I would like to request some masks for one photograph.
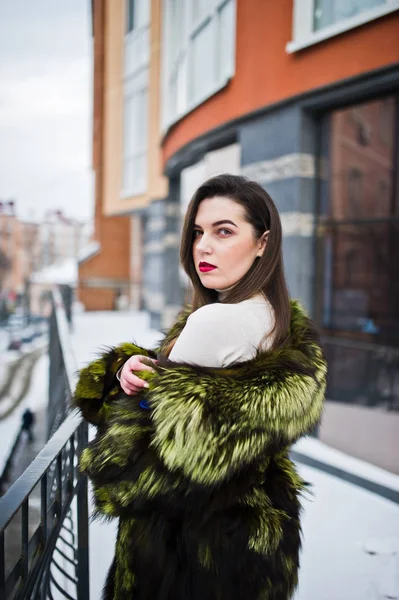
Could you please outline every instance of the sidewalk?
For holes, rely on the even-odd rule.
[[[127,341],[134,342],[148,348],[155,347],[162,336],[159,332],[150,329],[148,314],[137,312],[89,312],[74,315],[73,321],[72,340],[73,346],[79,369],[97,357],[98,353],[107,346],[114,346]],[[108,570],[112,561],[117,529],[117,520],[101,523],[97,521],[90,522],[89,535],[90,594],[91,600],[99,600]],[[90,438],[94,435],[95,429],[91,427],[89,433]],[[89,489],[89,496],[91,499],[91,489]]]
[[[301,559],[300,584],[294,600],[379,600],[383,598],[399,598],[399,504],[341,478],[307,465],[298,463],[299,472],[304,479],[312,483],[313,497],[306,497],[303,501],[303,547]],[[137,312],[121,313],[106,312],[102,313],[84,313],[75,316],[73,338],[75,352],[80,367],[94,359],[100,347],[117,344],[124,341],[134,341],[146,347],[154,347],[161,338],[159,333],[150,329],[147,314]],[[366,479],[394,490],[399,490],[399,476],[395,475],[336,451],[318,441],[309,438],[301,441],[294,449],[301,454],[328,464],[338,472],[347,470],[355,477]],[[93,521],[90,527],[90,549],[91,599],[96,600],[101,596],[102,580],[111,561],[116,532],[116,522],[104,524]]]

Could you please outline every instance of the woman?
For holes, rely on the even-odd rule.
[[[98,426],[97,437],[82,454],[81,467],[93,482],[97,512],[101,515],[120,518],[115,558],[109,573],[104,594],[105,599],[164,600],[284,600],[291,598],[297,583],[300,542],[300,495],[305,486],[287,455],[291,444],[311,431],[320,420],[325,387],[326,364],[313,327],[298,302],[290,301],[283,273],[281,224],[277,210],[269,195],[259,185],[240,176],[224,175],[208,180],[196,192],[188,208],[182,236],[181,261],[193,285],[193,305],[183,310],[156,353],[128,343],[111,350],[82,370],[74,401],[88,420]]]

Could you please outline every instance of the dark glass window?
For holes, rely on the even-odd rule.
[[[319,215],[319,273],[323,274],[318,283],[318,298],[323,328],[344,332],[372,333],[399,343],[399,233],[395,131],[398,113],[396,97],[387,98],[336,111],[325,117],[324,129],[327,167],[324,183],[321,187],[323,197],[320,204],[324,214]]]
[[[322,126],[320,184],[317,247],[316,308],[330,363],[330,396],[337,399],[350,397],[359,402],[381,404],[383,398],[399,409],[399,367],[399,212],[398,189],[398,99],[394,96],[384,98],[335,111],[325,116]]]

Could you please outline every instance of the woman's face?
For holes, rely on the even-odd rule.
[[[261,256],[266,245],[266,234],[256,241],[254,227],[246,220],[244,207],[231,199],[220,196],[203,200],[200,204],[195,219],[193,249],[193,258],[195,267],[202,284],[209,289],[224,290],[238,283],[251,267],[256,257]]]

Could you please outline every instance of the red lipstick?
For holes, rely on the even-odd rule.
[[[200,272],[209,272],[217,268],[216,266],[206,262],[200,262],[199,264],[199,268]]]

